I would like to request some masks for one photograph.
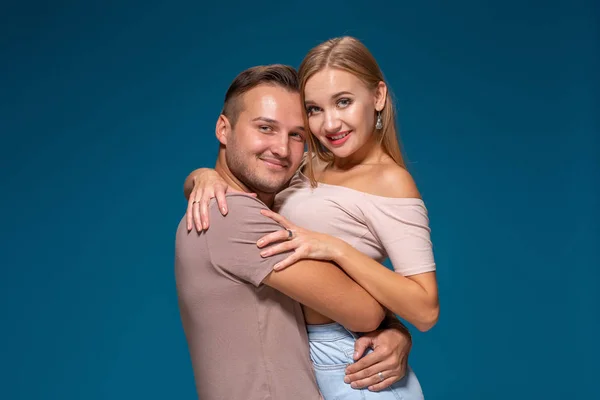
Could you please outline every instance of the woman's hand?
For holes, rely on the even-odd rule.
[[[289,266],[302,259],[325,260],[335,260],[347,244],[340,239],[324,234],[314,232],[303,229],[296,226],[280,215],[270,210],[261,210],[262,214],[272,219],[282,225],[285,229],[268,234],[257,241],[257,246],[262,249],[270,244],[277,243],[266,249],[261,252],[261,256],[266,257],[292,250],[295,252],[274,266],[274,270],[281,270]]]
[[[208,229],[209,225],[208,207],[211,199],[216,197],[217,204],[222,215],[226,215],[228,211],[225,193],[245,193],[230,187],[221,177],[217,172],[211,169],[202,169],[193,175],[193,188],[188,200],[188,205],[186,215],[187,227],[188,231],[192,230],[193,226],[199,231]],[[255,194],[249,194],[255,196]]]

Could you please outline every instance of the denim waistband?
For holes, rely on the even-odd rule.
[[[355,338],[355,339],[359,337],[359,335],[348,330],[344,327],[338,323],[328,323],[330,324],[310,325],[306,325],[307,329],[308,335],[309,340],[336,340],[341,339],[345,337]]]

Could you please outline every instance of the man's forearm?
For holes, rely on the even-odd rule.
[[[407,327],[390,311],[386,309],[386,314],[384,319],[381,323],[379,329],[396,329],[406,334],[410,339],[411,335]]]

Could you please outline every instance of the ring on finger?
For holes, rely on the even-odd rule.
[[[191,203],[193,204],[200,203],[200,200],[195,200]]]
[[[377,374],[381,382],[382,381],[385,379],[382,372],[378,372],[378,374]]]
[[[287,240],[292,240],[293,238],[293,231],[291,229],[287,229],[285,230],[289,233],[288,234]]]

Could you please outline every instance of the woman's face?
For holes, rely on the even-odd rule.
[[[309,78],[305,86],[305,104],[310,130],[324,146],[338,158],[349,157],[368,143],[374,134],[376,115],[376,111],[382,110],[385,103],[386,86],[382,81],[374,91],[366,86],[361,80],[351,73],[339,69],[327,68]]]

